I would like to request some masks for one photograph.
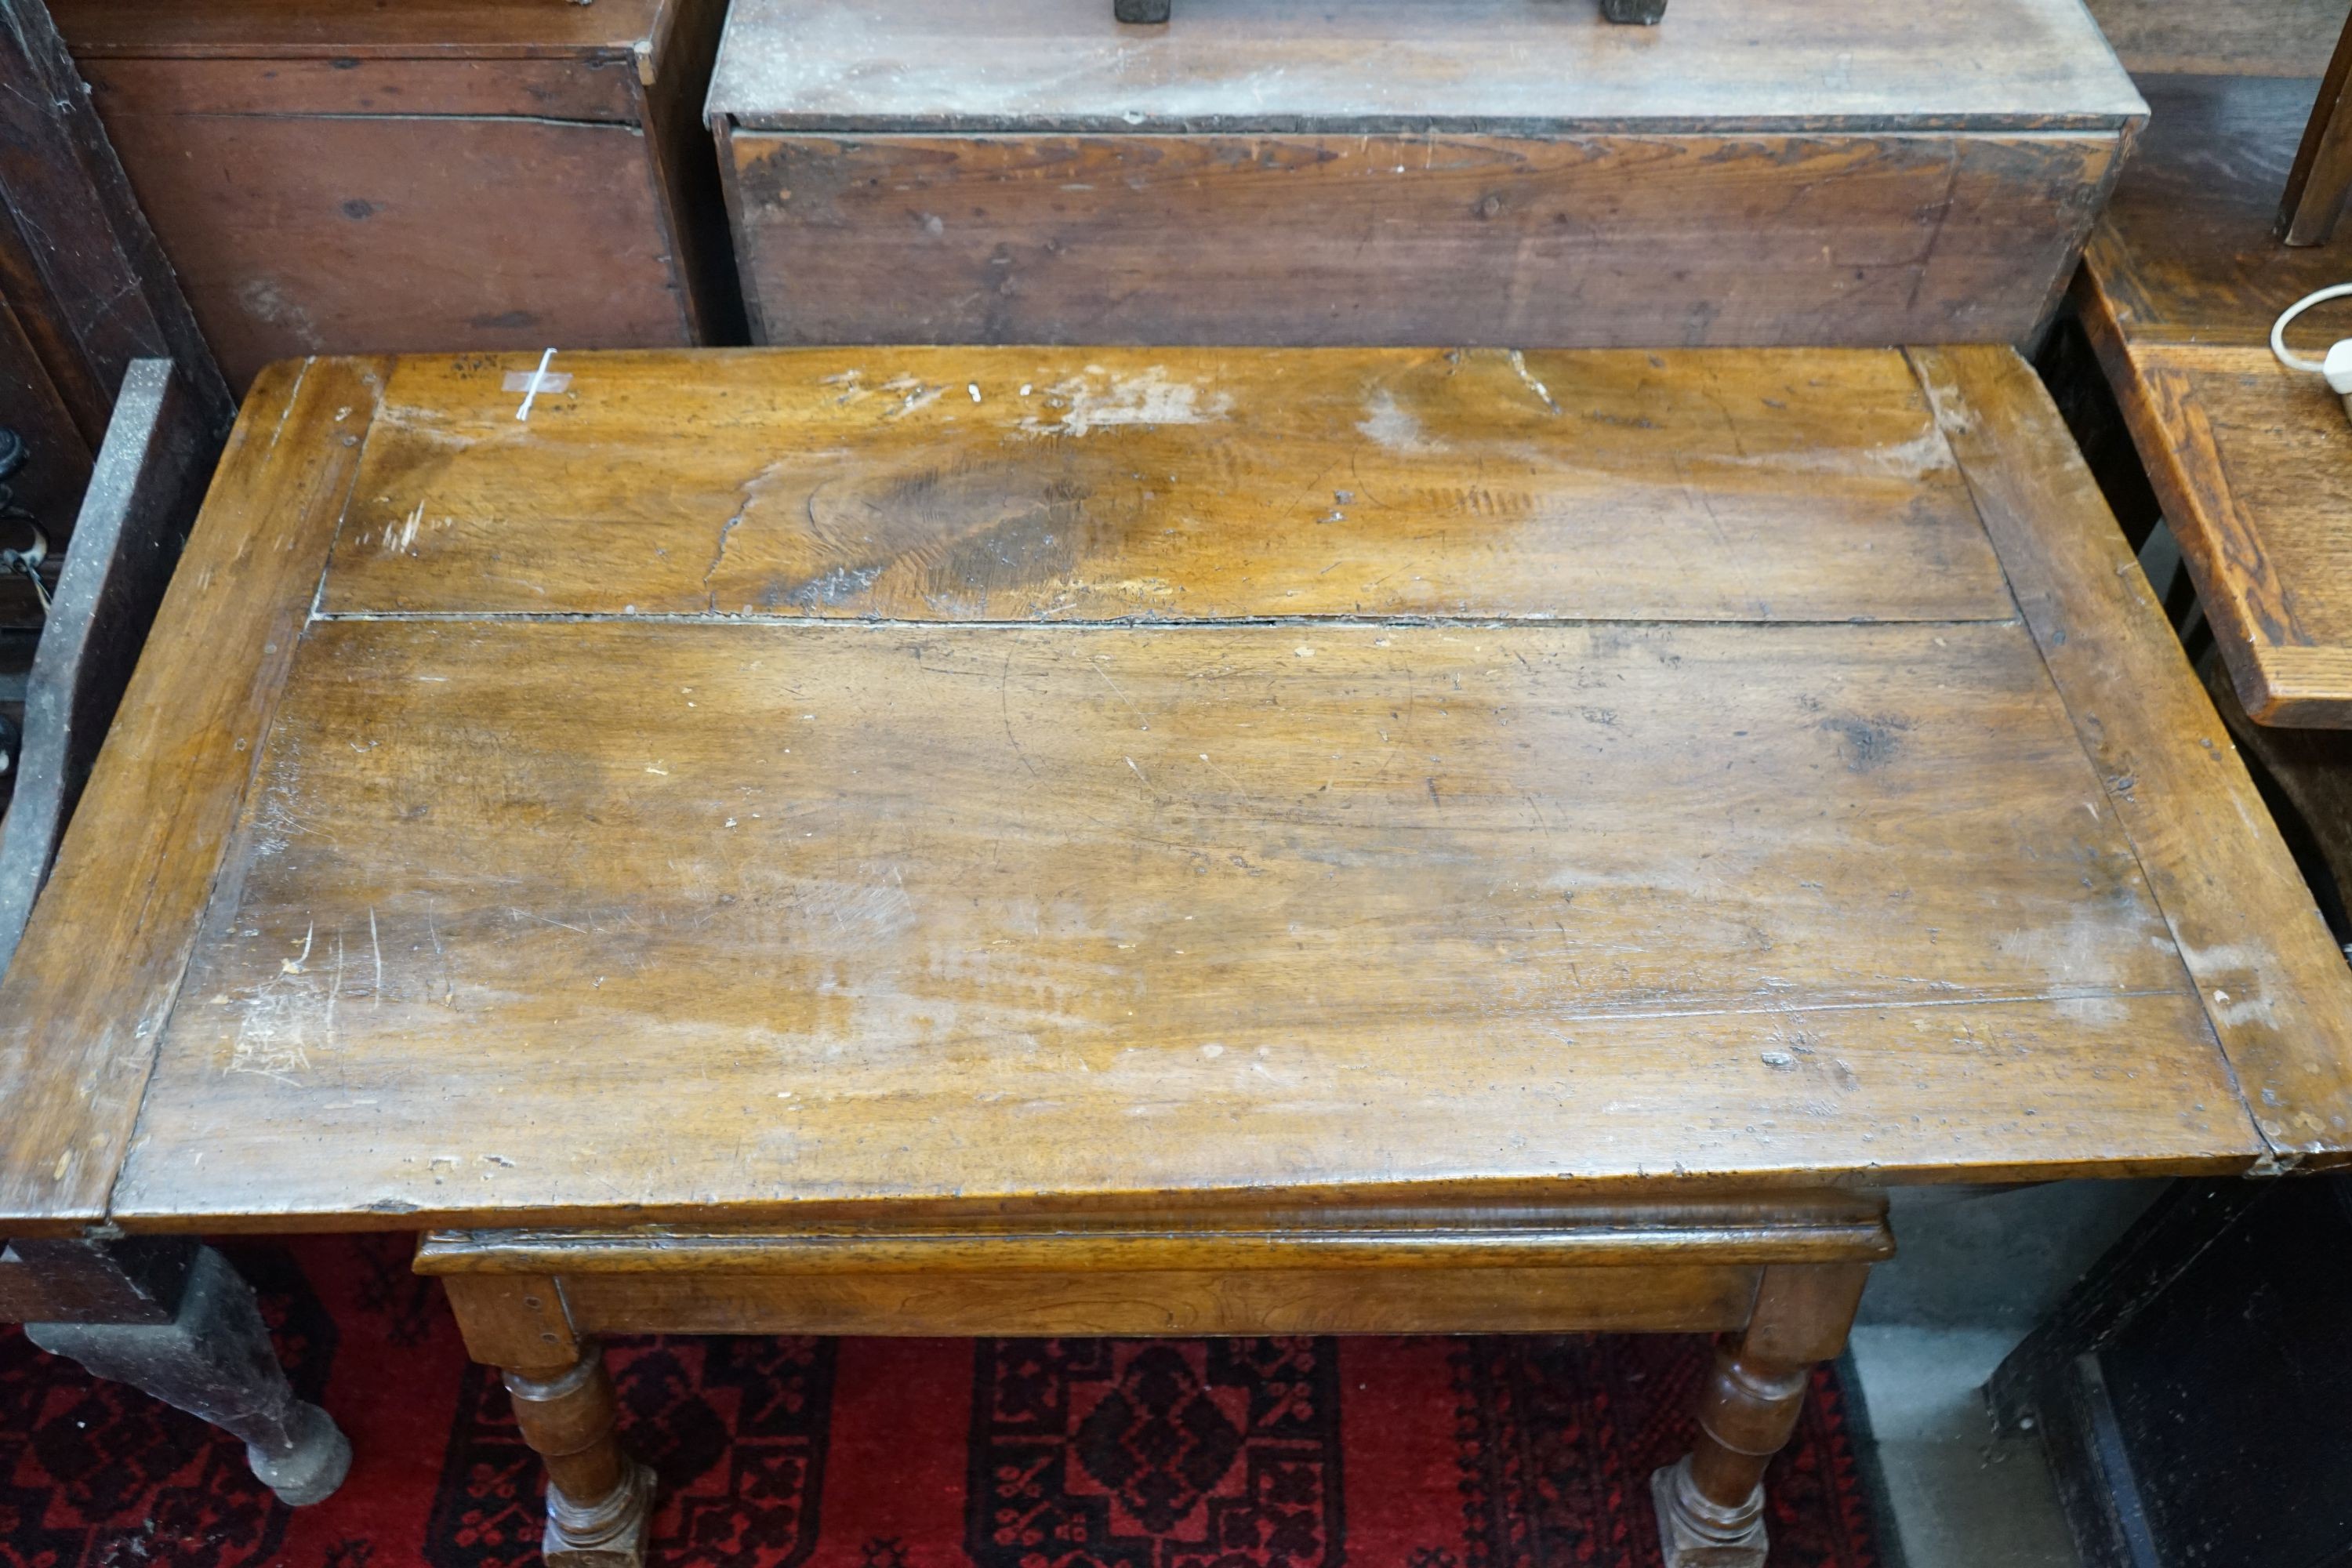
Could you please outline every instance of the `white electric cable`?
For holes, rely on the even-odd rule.
[[[2325,374],[2329,367],[2320,362],[2307,359],[2293,353],[2285,346],[2284,333],[2286,327],[2305,311],[2316,305],[2332,300],[2352,297],[2352,281],[2322,289],[2309,294],[2288,308],[2274,322],[2270,337],[2270,345],[2274,355],[2282,363],[2291,368],[2315,374]]]

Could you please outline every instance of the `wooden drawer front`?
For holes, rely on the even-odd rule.
[[[736,185],[739,257],[759,339],[774,343],[969,342],[1621,346],[1834,344],[2018,340],[2032,331],[2064,279],[2115,168],[2118,140],[2113,132],[1477,135],[829,135],[735,131],[726,162]]]
[[[687,344],[692,338],[643,134],[631,126],[517,118],[149,114],[102,105],[115,145],[230,382],[241,388],[269,361],[309,353],[458,348],[534,350],[546,344],[642,347]]]

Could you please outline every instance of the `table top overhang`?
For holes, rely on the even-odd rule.
[[[1261,1200],[1518,1202],[1600,1190],[1695,1190],[2278,1167],[2349,1145],[2345,972],[2214,720],[2027,371],[2008,353],[848,350],[558,356],[566,383],[517,419],[521,357],[315,363],[264,378],[0,1008],[0,1080],[35,1111],[0,1158],[0,1226],[539,1224]],[[131,918],[101,910],[99,887],[171,856]]]

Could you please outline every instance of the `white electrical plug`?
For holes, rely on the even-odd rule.
[[[2289,368],[2321,374],[2343,402],[2347,417],[2352,417],[2352,339],[2338,340],[2332,345],[2322,361],[2315,361],[2289,351],[2283,338],[2286,326],[2311,307],[2335,299],[2352,298],[2352,282],[2318,289],[2294,303],[2275,321],[2269,342],[2275,357]]]

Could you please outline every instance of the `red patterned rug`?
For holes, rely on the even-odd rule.
[[[1706,1343],[1688,1337],[1581,1335],[1519,1338],[982,1341],[643,1338],[611,1347],[629,1443],[662,1478],[653,1558],[665,1568],[1654,1568],[1659,1562],[1645,1477],[1685,1448]],[[495,1375],[467,1362],[436,1285],[409,1274],[404,1237],[232,1246],[226,1250],[257,1289],[298,1389],[335,1414],[357,1453],[344,1489],[319,1507],[288,1510],[247,1473],[239,1444],[186,1416],[35,1351],[15,1329],[0,1331],[0,1568],[517,1568],[537,1563],[539,1468],[520,1441]],[[1775,1568],[1873,1568],[1879,1561],[1836,1381],[1826,1370],[1769,1483]]]

